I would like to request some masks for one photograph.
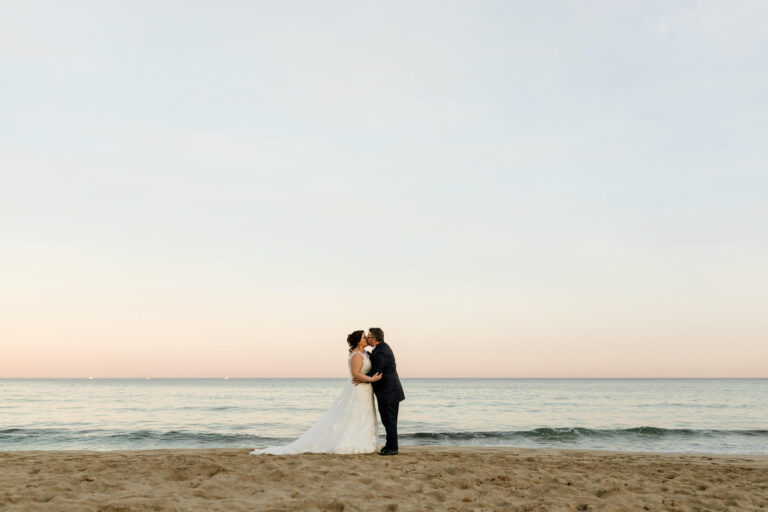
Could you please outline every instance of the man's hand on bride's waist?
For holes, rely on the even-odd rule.
[[[382,376],[381,372],[377,372],[376,374],[371,377],[370,376],[371,381],[365,381],[357,380],[359,379],[353,377],[352,382],[355,386],[362,383],[370,383],[379,381],[382,377]]]

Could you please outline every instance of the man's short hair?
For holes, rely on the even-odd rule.
[[[384,343],[384,334],[383,330],[377,327],[372,327],[370,328],[369,329],[369,334],[374,338],[380,343]]]

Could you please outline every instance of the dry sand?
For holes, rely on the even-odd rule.
[[[349,455],[250,456],[247,449],[158,450],[98,452],[90,451],[46,451],[0,452],[0,509],[4,511],[194,511],[329,510],[335,511],[496,510],[525,511],[593,510],[616,511],[671,511],[768,510],[768,456],[722,456],[647,454],[618,452],[452,447],[404,447],[399,456]]]

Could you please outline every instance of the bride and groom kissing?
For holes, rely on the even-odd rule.
[[[384,333],[381,328],[371,327],[367,334],[361,330],[348,334],[347,343],[349,348],[348,367],[350,378],[337,398],[314,425],[299,438],[286,445],[253,450],[251,455],[266,454],[328,453],[343,454],[372,453],[380,449],[379,455],[394,455],[398,454],[397,423],[399,404],[405,397],[397,372],[395,357],[391,348],[384,340]],[[386,434],[386,444],[381,448],[378,438],[378,424],[374,402],[374,395]],[[366,347],[373,347],[369,354]]]

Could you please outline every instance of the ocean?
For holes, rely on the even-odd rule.
[[[399,425],[400,445],[500,446],[701,453],[768,454],[768,379],[402,379],[407,398],[400,406]],[[231,447],[252,448],[287,443],[309,428],[340,392],[346,381],[339,379],[0,379],[0,451],[80,449],[96,450]]]

